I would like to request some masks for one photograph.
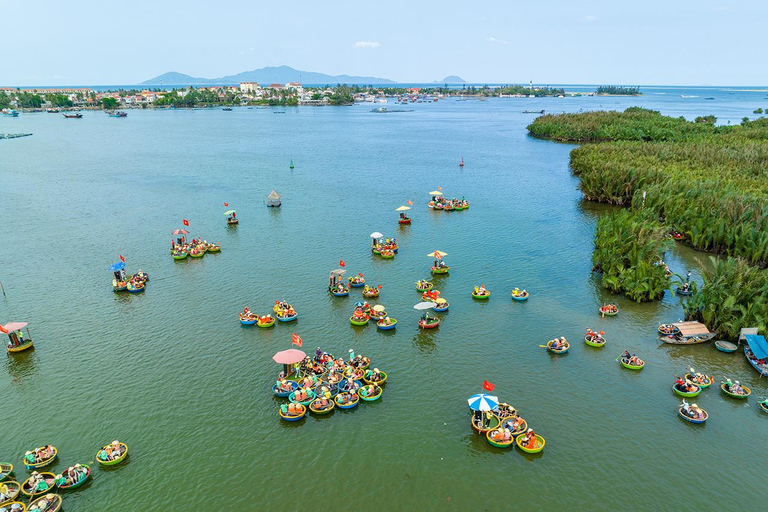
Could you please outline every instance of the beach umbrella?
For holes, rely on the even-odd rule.
[[[174,231],[173,230],[172,235],[184,235],[189,234],[189,231],[188,231],[184,229],[178,229]]]
[[[385,311],[385,307],[381,305],[375,305],[374,307],[373,305],[373,310],[377,312],[381,312]]]
[[[438,250],[430,253],[428,253],[428,257],[433,258],[431,257],[438,258],[438,259],[448,255],[447,253],[443,252]]]
[[[414,309],[419,310],[427,310],[432,308],[436,306],[436,302],[427,301],[425,302],[421,302],[413,306]]]
[[[411,209],[410,207],[406,206],[400,206],[394,211],[406,211]]]
[[[282,364],[291,364],[299,362],[303,360],[306,356],[305,352],[297,349],[289,349],[277,353],[273,356],[273,360],[277,363]]]
[[[229,216],[237,212],[235,211],[237,210],[229,210],[225,212],[224,213],[225,216]]]
[[[359,301],[354,304],[354,307],[364,307],[366,304],[367,303],[363,301]]]
[[[339,269],[332,270],[330,274],[340,276],[346,273],[347,271],[346,269],[338,268]]]
[[[4,331],[9,334],[21,330],[29,324],[26,322],[11,322],[2,326]]]
[[[475,411],[490,411],[498,409],[498,397],[484,394],[478,394],[474,395],[468,399],[468,403],[470,408]]]
[[[441,196],[443,195],[442,192],[438,191],[432,191],[428,194],[435,196]]]
[[[370,234],[370,237],[374,239],[384,238],[384,235],[378,232],[373,232],[375,233]]]
[[[115,272],[121,270],[125,268],[125,263],[123,262],[118,262],[112,264],[109,269],[110,271]]]

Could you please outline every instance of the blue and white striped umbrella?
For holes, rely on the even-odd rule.
[[[479,411],[490,411],[498,409],[498,397],[484,394],[478,394],[469,398],[468,401],[469,406],[472,410]]]

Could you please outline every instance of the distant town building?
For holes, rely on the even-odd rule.
[[[257,82],[241,82],[239,88],[241,93],[254,93],[262,88]]]

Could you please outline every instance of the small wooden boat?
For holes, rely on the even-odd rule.
[[[516,418],[516,419],[510,418],[506,418],[502,420],[500,427],[501,428],[505,427],[510,428],[513,438],[521,435],[527,431],[528,427],[527,421],[522,418]],[[517,419],[521,420],[521,421],[516,428],[514,424]]]
[[[527,453],[533,454],[541,452],[544,448],[545,444],[545,440],[541,435],[536,435],[536,440],[533,448],[528,448],[523,445],[523,443],[525,436],[521,435],[516,438],[516,443],[519,449]]]
[[[120,454],[117,458],[110,460],[103,459],[100,455],[104,454],[106,458],[106,450],[110,445],[106,445],[101,448],[97,453],[95,458],[98,463],[105,466],[112,466],[120,464],[121,462],[125,460],[128,454],[128,446],[124,443],[119,443],[121,449]]]
[[[83,114],[81,113],[63,113],[63,116],[68,119],[81,119],[83,116]]]
[[[599,313],[603,316],[616,316],[618,313],[618,306],[615,304],[610,304],[608,305],[599,307],[598,309]],[[612,306],[616,308],[614,310]]]
[[[495,428],[497,429],[488,430],[486,433],[486,437],[489,443],[494,446],[501,448],[507,448],[513,445],[516,439],[511,435],[509,441],[505,442],[502,440],[495,440],[494,437],[497,433],[503,434],[503,428]]]
[[[716,349],[722,352],[731,353],[735,352],[739,347],[735,344],[727,341],[721,340],[717,340],[714,344]]]
[[[252,325],[258,322],[258,316],[254,315],[243,315],[241,312],[240,316],[240,320],[241,324],[246,325]]]
[[[751,395],[751,389],[744,385],[740,385],[744,392],[743,394],[733,393],[728,389],[726,382],[722,382],[720,387],[721,387],[722,392],[731,397],[740,399],[744,399]]]
[[[380,371],[381,378],[378,380],[371,380],[372,373],[366,375],[363,379],[364,382],[369,385],[374,385],[381,386],[386,383],[388,376],[386,372]]]
[[[708,418],[708,412],[701,408],[697,407],[689,406],[689,408],[697,411],[701,414],[703,414],[703,416],[699,418],[694,418],[685,414],[683,411],[683,406],[681,405],[678,409],[678,413],[680,417],[689,422],[696,424],[700,424],[705,422]]]
[[[56,486],[56,479],[54,474],[49,472],[43,472],[39,474],[47,485],[46,489],[40,489],[36,490],[32,488],[32,476],[25,480],[21,486],[20,490],[21,494],[28,497],[35,496],[51,492]]]
[[[364,401],[376,401],[381,397],[383,392],[382,388],[377,385],[373,384],[369,384],[358,389],[357,393],[360,399]]]
[[[33,340],[25,338],[25,342],[18,346],[7,346],[7,351],[10,353],[16,353],[24,351],[33,347]]]
[[[263,321],[264,319],[260,317],[257,321],[256,325],[260,328],[266,328],[274,326],[276,322],[275,317],[267,317],[269,318],[267,320]]]
[[[85,464],[79,466],[80,468],[84,468],[87,472],[79,477],[81,478],[76,482],[72,484],[66,485],[68,484],[59,484],[59,489],[65,490],[70,489],[74,489],[81,486],[85,484],[88,479],[91,475],[91,469],[89,465]],[[65,472],[69,470],[71,468],[66,468]]]
[[[390,322],[388,324],[384,319],[380,319],[376,324],[378,329],[381,330],[390,330],[395,329],[397,322],[397,320],[393,318],[389,318]]]
[[[759,373],[763,376],[768,376],[768,364],[759,364],[751,349],[749,345],[745,345],[744,349],[744,353],[745,357],[751,366]]]
[[[633,365],[629,364],[628,359],[623,357],[620,360],[621,365],[625,368],[632,370],[642,370],[644,366],[645,362],[641,360],[641,364],[639,365]]]
[[[290,393],[288,398],[290,402],[294,403],[298,403],[302,405],[307,406],[316,398],[315,392],[311,389],[306,389],[307,398],[303,400],[296,400],[296,391]]]
[[[277,320],[281,322],[290,322],[296,320],[298,316],[298,314],[297,313],[292,316],[277,316]]]
[[[570,347],[570,343],[566,341],[562,342],[563,344],[564,345],[560,348],[556,349],[552,348],[552,345],[555,340],[549,340],[551,341],[547,342],[546,347],[549,351],[555,354],[563,354],[567,353]]]
[[[0,463],[0,481],[2,481],[9,477],[10,473],[14,472],[13,471],[13,464],[9,463]]]
[[[317,398],[321,398],[325,396],[328,398],[334,398],[339,392],[338,386],[335,384],[331,384],[326,382],[322,382],[322,383],[315,387],[314,390]],[[330,395],[331,396],[326,396],[326,392]]]
[[[681,396],[689,398],[697,396],[703,390],[700,386],[693,384],[689,384],[695,388],[693,391],[688,391],[681,389],[677,383],[672,386],[673,391],[677,394]]]
[[[397,220],[400,225],[410,225],[411,223],[411,218],[407,217]]]
[[[511,294],[511,296],[512,300],[519,301],[525,301],[527,300],[529,296],[529,292],[525,291],[519,292],[516,296],[514,290]]]
[[[434,318],[436,319],[431,319],[428,321],[422,319],[421,321],[420,319],[418,324],[420,328],[425,329],[432,329],[438,327],[440,323],[440,319]]]
[[[128,292],[131,293],[139,293],[145,291],[145,285],[142,283],[137,283],[131,282],[129,281],[126,286]]]
[[[710,332],[704,324],[695,321],[681,322],[672,324],[678,330],[669,335],[660,336],[660,341],[670,344],[681,345],[687,345],[703,343],[712,339],[716,336],[716,333]]]
[[[481,293],[477,291],[473,291],[472,294],[473,299],[480,300],[485,300],[489,299],[490,295],[490,292],[486,290],[485,293]]]
[[[367,325],[370,319],[371,318],[367,315],[359,316],[354,316],[354,315],[350,317],[350,322],[352,325],[359,326],[363,326]]]
[[[449,266],[442,267],[438,267],[432,266],[431,269],[431,273],[437,275],[444,274],[448,274],[449,272]]]
[[[715,380],[713,376],[703,375],[704,379],[704,382],[700,382],[694,378],[694,376],[689,373],[684,374],[684,379],[688,382],[701,387],[702,389],[706,389],[712,384],[713,384]]]
[[[693,289],[689,287],[688,289],[685,289],[681,287],[677,287],[675,291],[676,295],[683,296],[689,296],[693,294]]]
[[[31,462],[27,456],[24,457],[24,463],[27,469],[37,469],[42,468],[49,465],[54,462],[57,458],[57,451],[56,447],[51,446],[53,453],[50,457],[46,459],[39,462]],[[39,448],[32,451],[34,452],[44,449],[46,447],[41,447]]]
[[[421,292],[428,291],[432,289],[434,285],[432,282],[422,281],[418,282],[416,282],[416,290]]]
[[[595,347],[602,348],[605,344],[605,338],[599,335],[592,335],[594,336],[587,335],[584,339],[585,343],[590,346]]]
[[[290,422],[297,421],[305,417],[307,412],[307,407],[303,405],[299,404],[298,405],[301,409],[301,413],[297,415],[293,415],[288,413],[288,409],[286,405],[282,404],[278,411],[281,418],[286,421]],[[285,409],[285,412],[282,411]]]
[[[318,398],[311,402],[309,406],[309,410],[314,413],[320,415],[328,414],[334,410],[335,404],[333,399],[325,399],[326,401],[325,407],[321,404],[323,399]]]
[[[46,512],[57,512],[61,510],[62,504],[62,497],[57,494],[52,494],[50,497],[47,495],[37,498],[29,504],[28,510],[36,512],[43,509]]]
[[[297,390],[298,390],[299,386],[297,382],[293,381],[286,381],[289,385],[290,389],[286,390],[279,389],[276,384],[271,387],[275,396],[282,398],[286,398],[290,396],[290,394]]]
[[[342,409],[350,409],[358,405],[360,400],[358,394],[355,392],[344,392],[338,394],[334,399],[336,406]]]
[[[485,424],[485,417],[483,418],[483,422],[482,426],[478,426],[475,422],[474,416],[471,420],[471,425],[472,429],[481,434],[485,434],[491,430],[498,428],[502,421],[494,414],[489,421],[487,427]]]
[[[9,480],[4,482],[0,483],[0,492],[4,493],[9,498],[4,501],[0,500],[0,507],[5,506],[10,503],[14,501],[19,495],[21,491],[21,484],[16,481]]]

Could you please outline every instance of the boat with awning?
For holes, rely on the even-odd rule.
[[[689,321],[685,322],[679,322],[671,324],[677,328],[676,333],[658,338],[665,343],[682,345],[703,343],[712,339],[716,336],[716,333],[710,332],[705,324],[695,321]]]
[[[768,376],[768,343],[764,336],[755,334],[745,334],[744,336],[746,343],[744,350],[745,356],[751,365],[763,376]]]

